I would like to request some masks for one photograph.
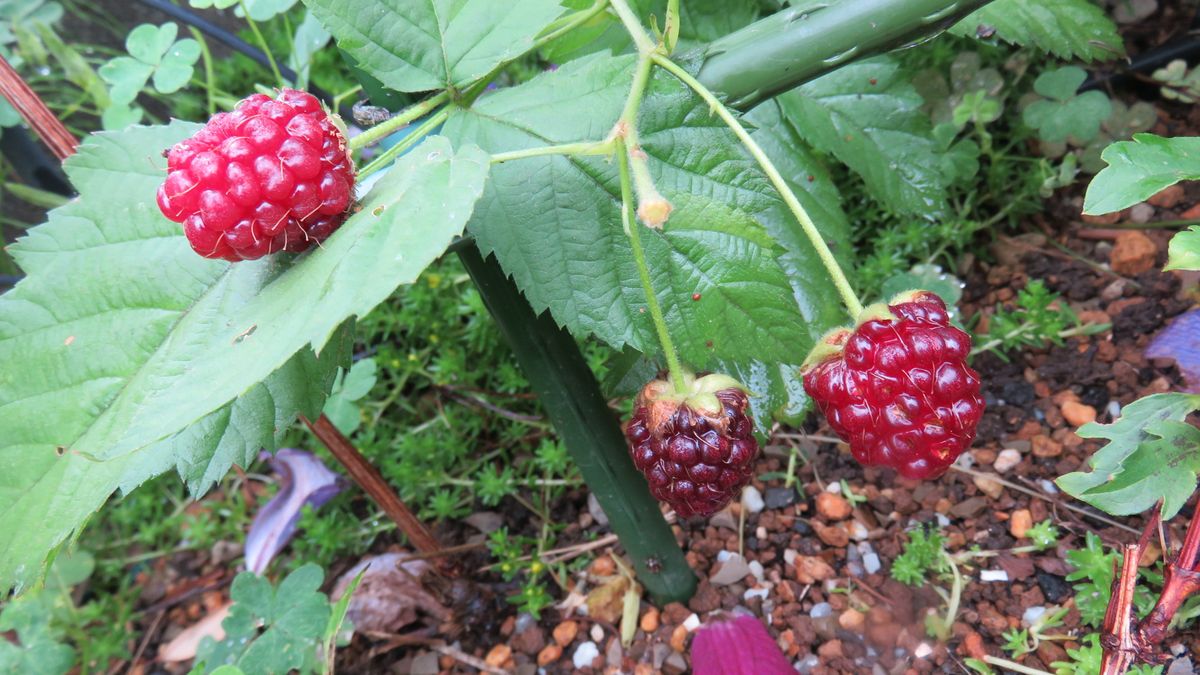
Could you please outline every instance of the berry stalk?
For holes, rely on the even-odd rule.
[[[360,181],[389,165],[395,158],[413,147],[421,141],[435,129],[446,121],[450,113],[449,107],[444,107],[425,121],[394,146],[382,153],[359,171],[358,176]]]
[[[854,292],[849,281],[812,220],[771,160],[730,111],[711,91],[681,67],[662,54],[654,53],[650,58],[657,65],[668,71],[700,96],[734,133],[763,170],[794,216],[817,252],[822,263],[828,272],[851,317],[857,318],[863,309],[863,305]]]
[[[623,139],[617,139],[618,147],[617,157],[620,170],[620,179],[622,199],[622,222],[630,240],[632,250],[651,317],[666,359],[672,384],[678,393],[686,390],[684,372],[673,342],[670,337],[663,313],[653,286],[641,241],[637,223],[633,220],[632,188],[628,156]]]
[[[432,112],[449,100],[449,93],[444,91],[436,95],[411,106],[385,121],[364,131],[348,141],[348,148],[352,151],[356,151],[378,141],[414,121]]]

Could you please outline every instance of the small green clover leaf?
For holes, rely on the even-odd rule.
[[[1166,67],[1156,70],[1151,77],[1164,84],[1160,91],[1163,97],[1172,100],[1177,100],[1184,103],[1195,103],[1200,96],[1200,67],[1189,71],[1187,62],[1181,59],[1177,59],[1168,63]]]
[[[240,7],[237,12],[239,16],[244,14],[248,14],[249,18],[257,22],[264,22],[278,15],[288,11],[299,1],[297,0],[245,0],[244,7],[244,13]]]
[[[141,107],[133,106],[128,103],[120,103],[114,102],[102,111],[101,120],[103,128],[109,131],[122,130],[128,127],[140,123],[145,112]]]
[[[63,16],[63,6],[57,2],[47,2],[43,0],[0,0],[0,44],[9,44],[17,40],[16,34],[12,31],[13,27],[26,23],[31,24],[40,23],[48,26],[58,22]]]
[[[189,0],[189,5],[194,8],[201,9],[207,9],[214,8],[219,10],[228,8],[238,4],[239,0]]]
[[[1086,71],[1073,65],[1042,73],[1035,82],[1034,89],[1043,99],[1034,102],[1025,108],[1023,115],[1025,123],[1038,131],[1039,139],[1053,143],[1070,140],[1079,146],[1085,144],[1099,133],[1101,125],[1112,113],[1111,101],[1103,92],[1091,91],[1076,95],[1077,90],[1086,78]]]
[[[1001,106],[999,101],[988,97],[987,91],[979,90],[964,95],[960,104],[954,108],[952,118],[953,124],[960,128],[971,122],[986,125],[1000,118]]]
[[[130,55],[114,58],[99,69],[100,77],[111,85],[111,98],[115,104],[131,104],[152,76],[155,90],[167,94],[180,90],[191,79],[194,65],[199,58],[201,49],[199,43],[189,38],[176,41],[178,26],[172,22],[158,27],[150,24],[142,24],[133,29],[126,40],[126,48]]]

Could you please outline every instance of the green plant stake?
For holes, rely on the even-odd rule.
[[[684,601],[694,593],[697,582],[644,479],[631,460],[623,434],[574,338],[545,313],[538,316],[492,256],[485,260],[474,245],[458,248],[459,256],[518,359],[523,370],[546,409],[549,416],[582,473],[586,483],[599,502],[634,565],[639,580],[657,602]]]

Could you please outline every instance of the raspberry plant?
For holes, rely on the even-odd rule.
[[[317,129],[284,129],[301,140],[321,141],[321,164],[267,128],[260,143],[249,122],[178,123],[93,135],[64,166],[79,195],[10,249],[28,276],[0,302],[0,450],[0,586],[26,588],[108,497],[173,468],[196,494],[277,441],[297,415],[317,416],[348,356],[355,322],[450,249],[458,253],[629,555],[641,583],[660,600],[686,598],[696,582],[643,481],[575,339],[590,338],[664,368],[666,390],[684,394],[695,372],[716,372],[735,381],[720,409],[743,451],[752,443],[747,427],[765,431],[775,420],[796,421],[808,406],[798,368],[826,330],[868,319],[847,275],[851,230],[827,162],[843,162],[887,208],[912,218],[944,215],[954,173],[901,63],[888,55],[847,63],[852,55],[882,52],[948,26],[965,35],[992,23],[1001,38],[1091,59],[1120,52],[1120,40],[1086,0],[1066,0],[1047,13],[1029,0],[1002,0],[969,17],[984,0],[880,0],[789,7],[746,27],[759,6],[724,17],[732,26],[676,0],[523,0],[517,4],[484,0],[305,0],[309,11],[356,63],[371,94],[412,93],[419,102],[345,142],[359,187],[341,223],[352,168],[338,153],[342,141],[307,100],[293,94],[251,95],[241,110],[257,106]],[[218,148],[244,136],[254,147],[243,170],[218,172],[185,149],[197,137]],[[540,53],[560,66],[516,86],[489,91],[489,84],[521,58]],[[271,151],[308,192],[274,183],[285,180],[262,160]],[[279,242],[279,219],[321,245],[300,253],[292,235]],[[408,135],[364,163],[363,150],[407,127]],[[212,178],[197,195],[176,172],[184,168]],[[154,196],[165,180],[162,205],[184,228],[160,214]],[[714,460],[733,459],[732,442]]]

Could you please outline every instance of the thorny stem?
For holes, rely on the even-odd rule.
[[[273,74],[279,86],[283,87],[287,85],[287,81],[282,75],[275,58],[256,21],[251,18],[250,13],[244,0],[239,0],[239,4],[247,22],[262,50],[266,56]]]
[[[449,100],[449,92],[443,91],[400,112],[383,122],[367,129],[348,141],[348,150],[355,151],[365,147],[406,126],[415,120],[428,114]]]
[[[651,53],[655,50],[656,46],[647,33],[634,12],[625,0],[611,0],[611,5],[633,40],[640,53],[644,55]]]
[[[416,145],[449,117],[450,110],[448,105],[429,118],[398,143],[381,154],[366,166],[358,172],[357,180],[361,180],[387,166],[399,155]]]
[[[680,66],[661,54],[652,54],[652,60],[680,80],[700,96],[734,133],[758,163],[803,229],[829,274],[851,316],[857,318],[863,309],[862,303],[855,294],[849,281],[814,223],[772,161],[731,112],[711,91]]]
[[[621,211],[624,228],[628,234],[649,311],[668,365],[669,375],[676,391],[681,392],[685,390],[685,383],[680,361],[668,331],[663,313],[653,286],[640,237],[639,226],[633,219],[632,187],[630,178],[629,161],[623,139],[617,139],[618,147],[617,158],[620,170],[620,179],[622,203]]]

